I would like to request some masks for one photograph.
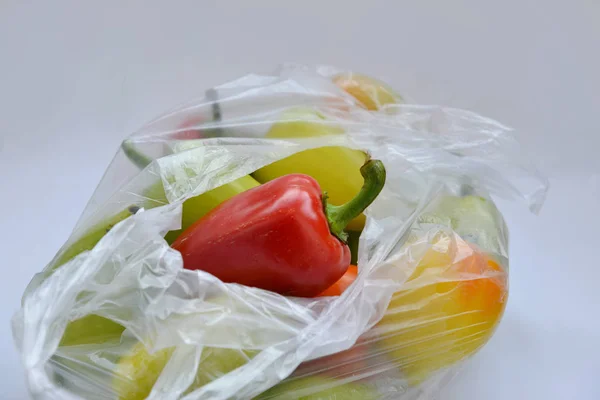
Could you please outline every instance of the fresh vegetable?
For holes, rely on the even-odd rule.
[[[362,105],[369,110],[375,111],[388,104],[395,104],[404,102],[402,97],[393,91],[394,90],[384,83],[376,79],[363,75],[349,72],[337,75],[333,78],[333,82],[338,86],[351,95]]]
[[[91,250],[116,224],[135,214],[139,210],[138,206],[133,205],[93,226],[85,232],[77,239],[71,243],[63,247],[55,257],[43,271],[39,273],[31,280],[26,289],[24,296],[34,290],[58,268],[68,262],[83,252]]]
[[[113,380],[113,387],[119,399],[128,400],[141,400],[146,398],[150,393],[154,384],[170,358],[173,352],[174,348],[169,348],[160,350],[152,354],[148,353],[143,343],[138,343],[125,357],[121,358],[117,366]]]
[[[146,398],[150,393],[157,379],[173,354],[175,348],[167,348],[149,354],[143,343],[140,342],[133,347],[130,352],[120,359],[116,368],[112,387],[121,400],[141,400]],[[186,394],[244,365],[257,353],[256,351],[205,347],[202,351],[195,379],[186,392]]]
[[[413,385],[417,384],[429,377],[433,372],[453,364],[476,352],[490,337],[503,312],[507,298],[507,283],[506,274],[502,267],[485,255],[473,245],[454,235],[440,233],[431,241],[431,246],[401,290],[395,293],[384,317],[368,335],[376,338],[381,351],[388,352],[393,361]]]
[[[239,194],[255,187],[260,186],[258,182],[250,176],[246,175],[238,179],[194,197],[189,198],[183,203],[182,218],[182,227],[181,229],[168,232],[165,238],[170,245],[189,227],[198,220],[225,201]]]
[[[150,355],[142,343],[138,343],[131,349],[129,353],[120,359],[116,368],[113,380],[113,389],[121,400],[141,400],[146,398],[151,392],[154,385],[173,354],[174,348],[162,349]],[[364,384],[352,383],[344,383],[335,379],[317,375],[303,378],[290,378],[277,385],[255,398],[257,400],[277,399],[304,400],[332,399],[347,400],[374,400],[379,398],[375,388]],[[197,372],[194,381],[184,393],[189,393],[246,364],[256,355],[257,351],[217,348],[204,348],[201,355]]]
[[[176,129],[171,135],[171,139],[175,139],[184,141],[187,140],[199,139],[208,136],[207,133],[197,127],[204,122],[203,118],[196,116],[187,120]],[[148,166],[154,159],[145,154],[137,148],[134,141],[128,140],[122,141],[121,148],[124,153],[131,162],[141,170]],[[170,147],[165,142],[163,146],[164,151],[168,153],[170,151]]]
[[[182,225],[181,229],[168,232],[165,237],[166,241],[170,244],[186,229],[203,216],[226,200],[240,193],[260,185],[252,176],[247,175],[233,181],[186,200],[183,204],[182,215]],[[194,146],[189,148],[184,144],[189,142],[183,141],[177,148],[178,153],[171,156],[166,160],[163,165],[166,178],[170,183],[174,183],[178,180],[185,181],[182,185],[186,187],[190,184],[187,179],[202,173],[203,163],[193,159],[195,154],[185,153],[186,150],[193,150]],[[146,190],[143,196],[146,200],[145,207],[150,208],[169,203],[161,180]],[[127,141],[122,145],[127,148],[129,158],[134,162],[145,157]],[[178,133],[177,136],[189,137],[196,134],[198,130],[185,130]],[[146,166],[138,163],[139,167]],[[188,123],[193,125],[193,120]]]
[[[67,325],[59,346],[72,346],[86,344],[98,344],[119,339],[125,329],[123,326],[111,320],[94,314],[91,314],[71,322]]]
[[[323,189],[328,192],[329,200],[332,204],[338,205],[348,202],[362,185],[362,180],[357,168],[364,163],[366,156],[363,152],[339,146],[329,146],[300,152],[259,169],[253,175],[259,182],[264,183],[282,176],[293,173],[301,173],[309,175],[315,178]],[[344,130],[316,110],[307,108],[294,108],[283,113],[279,121],[275,123],[267,133],[265,137],[270,138],[291,138],[314,137],[344,134]],[[376,110],[387,104],[402,103],[403,99],[384,83],[364,75],[348,73],[339,75],[333,78],[333,82],[354,97],[369,110]],[[348,225],[347,229],[351,231],[361,231],[364,227],[365,217],[361,214]]]
[[[350,249],[351,253],[351,264],[356,265],[357,265],[358,261],[358,256],[359,244],[360,236],[362,232],[352,231],[348,231],[348,245]]]
[[[401,290],[395,294],[383,319],[368,335],[384,337],[376,342],[393,356],[393,361],[415,385],[435,372],[476,352],[490,337],[503,312],[507,297],[507,274],[501,265],[503,261],[488,254],[502,254],[505,250],[499,235],[505,228],[504,221],[493,203],[479,196],[467,194],[463,196],[443,196],[435,200],[423,214],[418,217],[417,224],[421,229],[414,230],[408,238],[407,245],[424,240],[423,229],[428,229],[428,225],[450,228],[457,234],[441,233],[429,241],[431,246]]]
[[[358,274],[358,268],[354,265],[350,265],[348,269],[340,279],[324,291],[318,295],[318,297],[333,296],[338,296],[342,294],[352,283],[356,278]]]
[[[343,381],[317,375],[308,377],[296,378],[290,378],[277,385],[254,399],[256,400],[374,400],[382,398],[375,387],[362,383],[344,383]]]
[[[316,296],[341,278],[350,264],[350,250],[345,243],[347,236],[343,229],[376,198],[385,183],[385,169],[381,161],[369,160],[360,169],[365,184],[354,198],[342,206],[336,206],[329,204],[319,185],[312,177],[301,174],[291,174],[272,181],[238,195],[225,202],[194,224],[171,245],[182,254],[185,269],[202,269],[227,282],[234,282],[273,291],[285,295],[308,297]]]
[[[259,183],[251,177],[247,175],[238,179],[194,197],[187,199],[183,204],[182,229],[171,231],[166,234],[165,239],[169,244],[173,243],[182,232],[203,216],[226,200],[242,192],[259,185]],[[61,345],[65,346],[84,343],[99,343],[105,336],[111,336],[116,333],[120,334],[125,329],[119,324],[101,316],[91,315],[69,323],[62,338]],[[46,277],[57,268],[69,261],[82,252],[91,250],[113,226],[137,212],[141,208],[134,205],[111,217],[91,228],[72,244],[66,247],[51,264],[50,268],[42,274]],[[143,207],[149,209],[168,202],[165,193],[162,182],[158,182],[145,190]],[[38,283],[45,278],[38,276]],[[182,159],[181,168],[186,167]]]
[[[185,121],[180,127],[173,135],[174,138],[182,140],[186,140],[197,139],[202,138],[208,136],[203,130],[197,127],[205,123],[206,123],[206,119],[201,117],[193,117]]]
[[[136,206],[130,206],[125,210],[91,228],[90,230],[74,242],[61,251],[58,255],[51,263],[48,268],[33,280],[27,290],[31,290],[49,276],[54,271],[61,266],[74,258],[82,252],[91,250],[113,226],[137,212],[140,208]],[[66,328],[60,343],[61,346],[69,346],[81,344],[100,343],[121,335],[124,329],[120,324],[106,318],[96,315],[88,315],[77,320],[70,322]]]
[[[507,254],[506,244],[503,238],[507,228],[501,215],[494,203],[482,197],[474,195],[454,196],[449,195],[440,197],[429,209],[418,218],[418,223],[433,223],[451,228],[465,240],[476,245],[486,253]]]
[[[194,197],[190,198],[183,203],[182,229],[169,232],[165,238],[171,244],[180,233],[210,211],[226,200],[246,190],[259,186],[258,182],[250,176],[243,177]],[[50,264],[49,272],[61,266],[85,251],[89,251],[118,223],[135,214],[141,207],[137,205],[131,205],[124,210],[110,217],[90,228],[78,239],[61,250],[57,256]],[[145,191],[143,197],[146,201],[140,205],[147,209],[168,203],[162,182],[157,182]],[[140,154],[129,147],[131,153]],[[185,168],[183,160],[180,168]]]
[[[377,357],[378,349],[367,342],[361,342],[360,339],[357,343],[349,349],[318,358],[303,362],[293,373],[291,377],[301,377],[318,375],[330,377],[336,379],[345,379],[359,375],[366,377],[369,373],[368,371],[378,367],[378,362],[387,361]]]
[[[134,214],[139,210],[138,206],[133,205],[91,228],[77,240],[60,251],[58,257],[53,260],[51,264],[50,270],[54,270],[74,258],[82,252],[91,250],[110,230],[113,226]]]
[[[303,151],[268,165],[254,172],[253,177],[260,182],[264,183],[288,174],[297,173],[305,174],[314,178],[328,195],[328,201],[334,205],[340,205],[350,201],[363,185],[363,179],[359,172],[359,168],[364,164],[367,158],[365,153],[344,147],[334,146],[330,146]],[[275,123],[266,134],[266,138],[291,138],[314,137],[329,135],[339,135],[345,133],[340,127],[333,125],[322,115],[315,110],[304,108],[298,108],[287,111],[283,114],[280,121]],[[364,227],[365,219],[364,215],[360,214],[347,226],[348,230],[359,231]]]

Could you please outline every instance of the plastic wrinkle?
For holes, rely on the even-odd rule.
[[[518,199],[536,213],[541,208],[549,184],[523,153],[508,127],[473,112],[437,106],[408,104],[378,104],[380,111],[371,111],[334,83],[331,78],[349,72],[326,66],[310,67],[286,63],[273,75],[252,74],[214,88],[206,98],[195,99],[157,118],[127,139],[127,145],[147,156],[150,163],[139,168],[132,164],[122,148],[115,156],[67,242],[43,271],[32,280],[12,321],[13,335],[22,357],[29,389],[35,398],[60,399],[137,399],[142,391],[151,399],[295,399],[299,398],[416,399],[435,394],[456,370],[489,339],[501,318],[508,293],[508,228],[491,197]],[[242,178],[270,164],[307,150],[329,148],[335,146],[360,150],[384,162],[388,176],[385,187],[374,203],[365,211],[366,224],[359,240],[357,280],[339,297],[295,298],[237,284],[224,283],[206,272],[183,269],[182,256],[165,241],[165,233],[182,227],[182,206],[186,200]],[[274,125],[296,122],[344,133],[271,139],[266,134]],[[92,316],[101,328],[89,323],[86,334],[105,335],[91,343],[65,344],[65,334],[74,321]],[[109,225],[98,242],[88,246],[90,232],[130,206],[134,214]],[[198,130],[200,138],[179,138],[178,133]],[[65,256],[73,245],[86,249],[73,257]]]

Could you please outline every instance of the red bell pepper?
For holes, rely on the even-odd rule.
[[[381,161],[369,160],[360,168],[365,183],[357,196],[344,205],[338,206],[327,204],[326,196],[314,178],[303,174],[292,174],[281,177],[237,195],[218,206],[187,229],[171,246],[182,254],[185,268],[194,270],[199,269],[210,273],[225,282],[233,282],[276,292],[285,295],[304,297],[315,297],[343,277],[350,264],[350,251],[346,242],[345,226],[365,209],[378,195],[385,183],[385,169]]]

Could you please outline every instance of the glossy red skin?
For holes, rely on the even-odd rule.
[[[182,253],[185,269],[200,269],[210,273],[225,282],[233,282],[264,289],[291,296],[314,297],[336,282],[344,275],[350,264],[350,251],[348,246],[331,234],[323,208],[321,187],[312,177],[301,174],[291,174],[276,179],[240,194],[223,203],[192,225],[171,246]]]

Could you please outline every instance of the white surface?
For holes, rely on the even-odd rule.
[[[48,262],[67,237],[123,137],[158,114],[214,85],[251,71],[268,72],[281,62],[326,63],[359,70],[385,79],[418,101],[468,108],[518,128],[521,141],[539,160],[553,187],[540,217],[531,216],[521,204],[500,203],[511,229],[511,295],[504,320],[491,342],[472,360],[442,394],[441,399],[600,399],[600,346],[598,238],[600,195],[600,143],[597,116],[600,106],[600,24],[600,4],[594,0],[554,1],[511,0],[502,2],[458,1],[388,2],[371,0],[353,8],[351,1],[280,1],[163,3],[160,7],[148,2],[40,2],[0,1],[0,111],[0,169],[1,249],[4,256],[2,287],[1,376],[3,399],[27,399],[23,375],[8,323],[31,276]]]

